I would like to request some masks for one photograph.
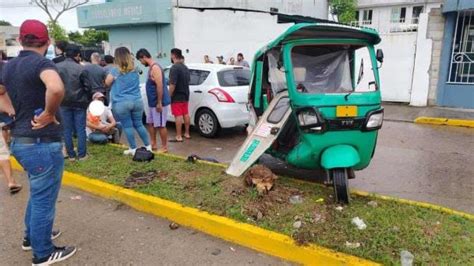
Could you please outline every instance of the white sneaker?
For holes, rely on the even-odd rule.
[[[146,145],[146,149],[149,151],[152,151],[152,147],[153,146],[149,145],[147,147]]]
[[[129,149],[124,151],[123,154],[126,155],[132,155],[132,157],[135,153],[136,149],[133,149],[129,148]]]

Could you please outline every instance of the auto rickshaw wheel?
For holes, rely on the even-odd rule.
[[[350,169],[342,168],[337,168],[332,170],[333,185],[334,189],[335,197],[337,203],[348,204],[349,204],[350,199],[349,195],[348,176],[348,170]]]

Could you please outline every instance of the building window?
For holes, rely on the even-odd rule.
[[[393,7],[391,11],[391,23],[405,23],[406,15],[406,7]]]
[[[467,11],[458,13],[454,37],[450,68],[448,79],[448,83],[461,84],[474,84],[474,11]]]
[[[370,25],[372,24],[372,20],[373,10],[363,10],[363,19],[362,24],[365,25]]]
[[[421,13],[423,13],[423,6],[414,6],[412,12],[412,22],[410,23],[414,24],[418,24],[419,22],[419,18]]]

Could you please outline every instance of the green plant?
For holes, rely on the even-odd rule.
[[[68,39],[68,37],[64,28],[57,23],[52,22],[54,21],[49,21],[47,25],[48,25],[48,30],[51,38],[52,37],[54,40],[59,41],[57,40],[67,41]]]
[[[0,26],[11,26],[11,23],[5,20],[0,20]]]
[[[331,9],[331,15],[336,16],[339,22],[348,24],[355,20],[356,18],[356,4],[357,4],[356,0],[330,0],[329,2]]]
[[[70,41],[80,44],[84,46],[94,46],[101,43],[103,41],[108,41],[108,33],[107,31],[91,29],[86,29],[82,34],[78,31],[68,33],[68,38],[69,36]]]

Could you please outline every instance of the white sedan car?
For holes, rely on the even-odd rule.
[[[238,66],[211,64],[187,64],[190,74],[190,91],[189,110],[191,118],[191,125],[195,126],[201,135],[205,137],[215,137],[221,128],[229,128],[247,125],[250,117],[247,104],[250,79],[250,69]],[[146,104],[146,96],[144,84],[141,85],[142,95]],[[169,75],[169,68],[165,68],[165,75],[167,79]],[[174,117],[170,114],[167,120],[174,122]]]

